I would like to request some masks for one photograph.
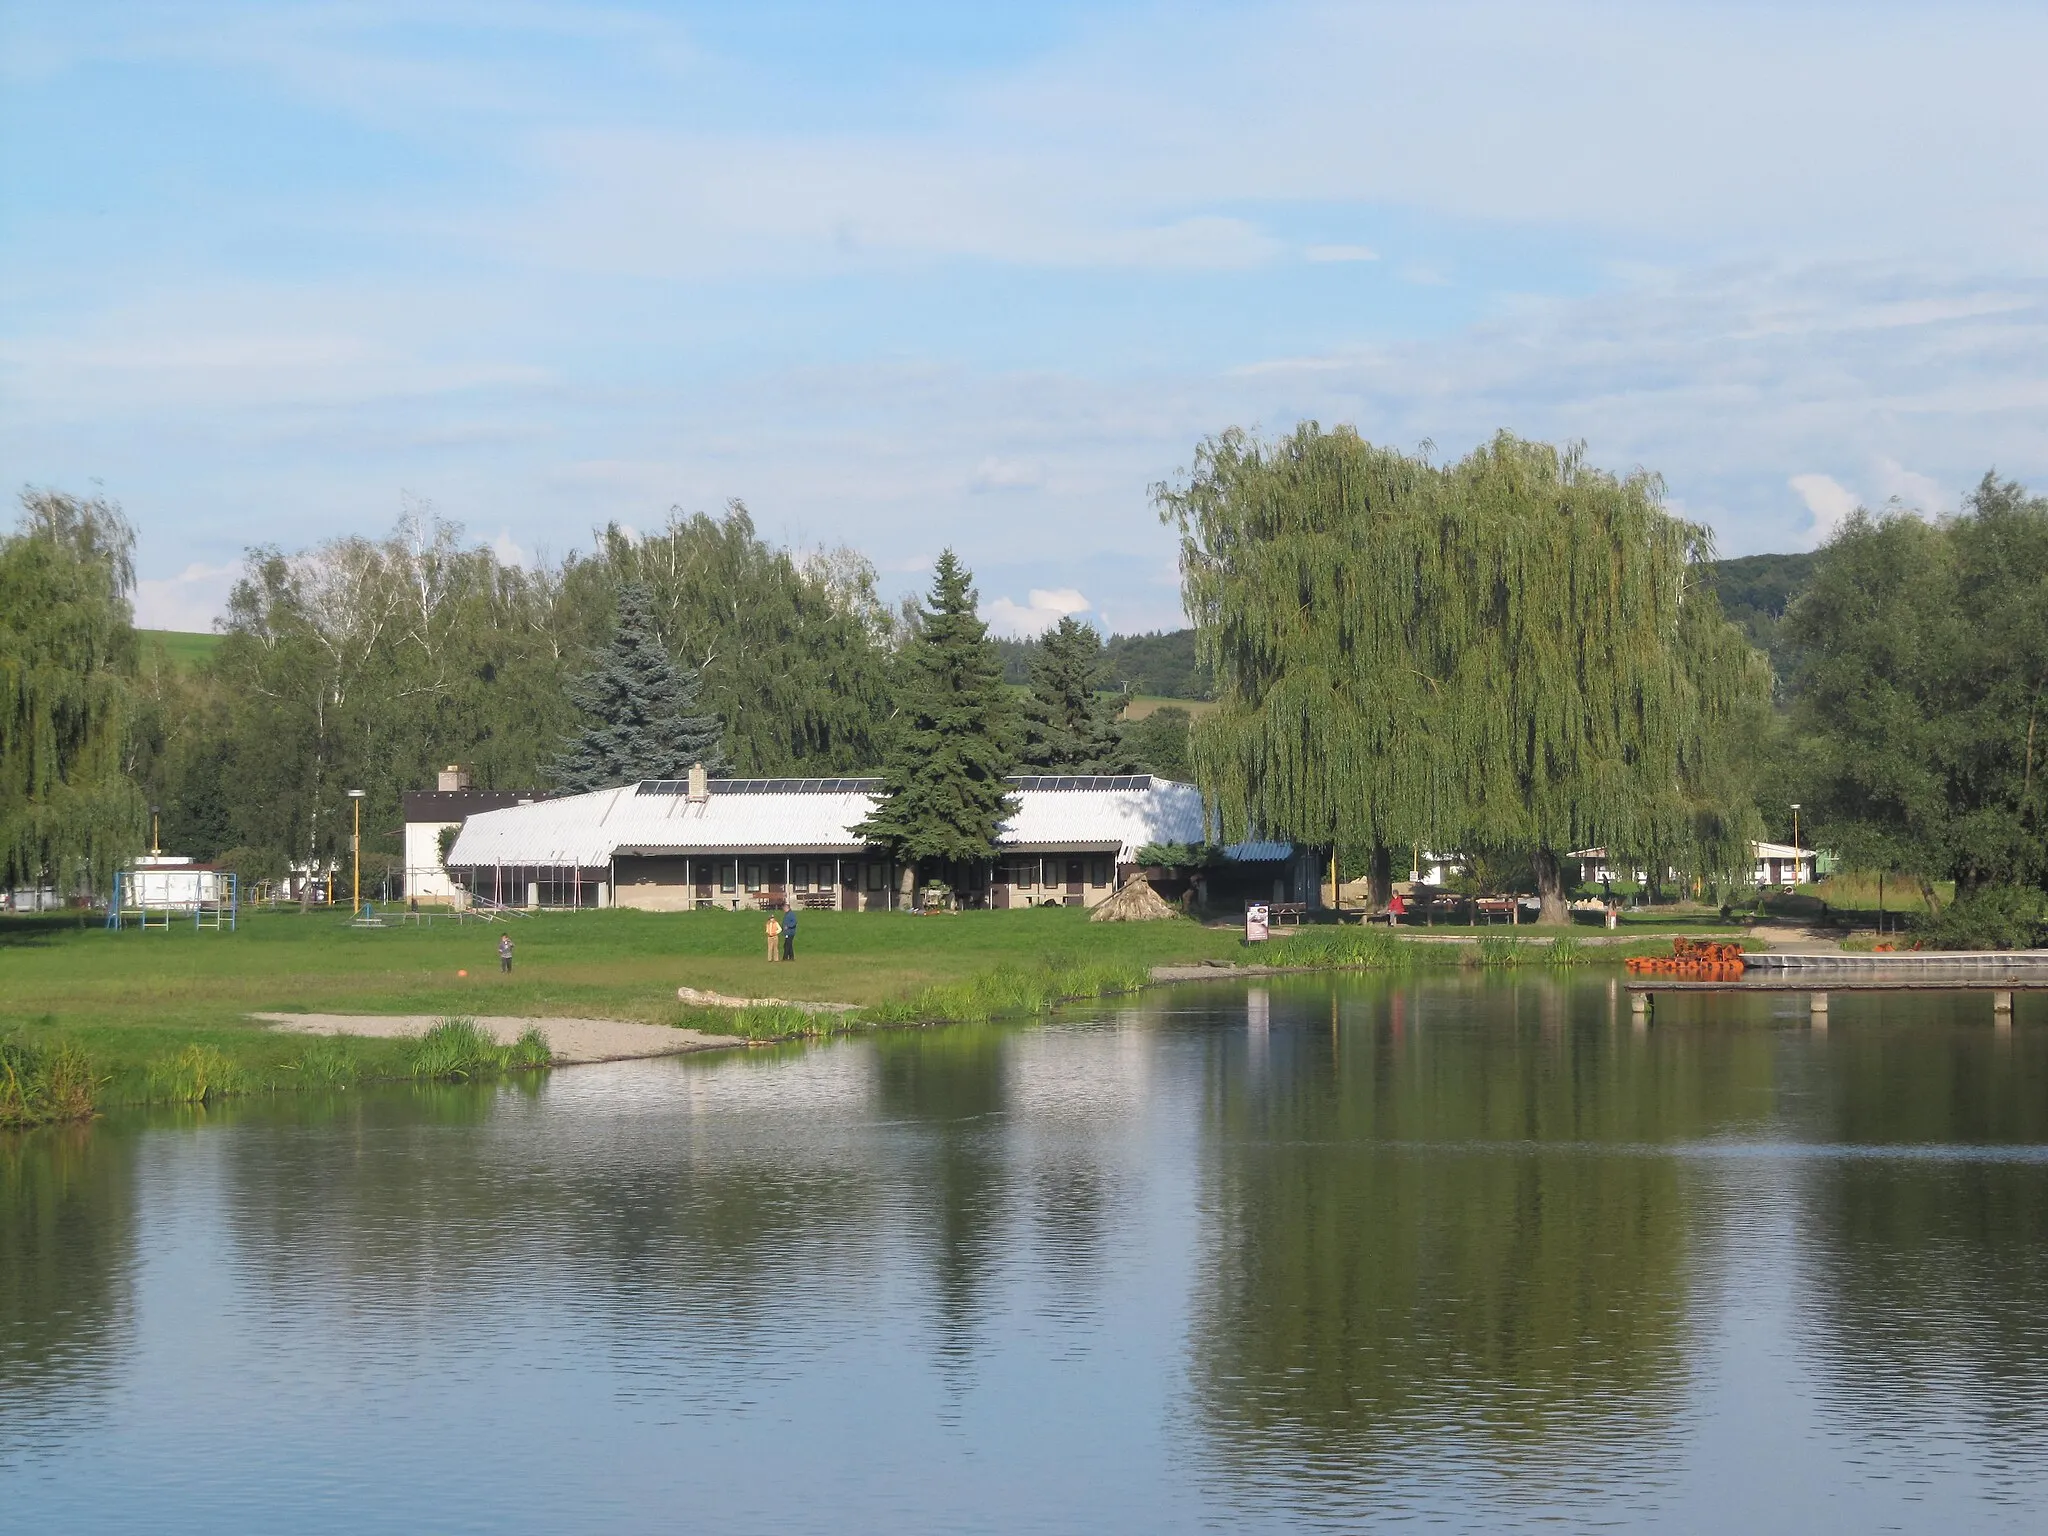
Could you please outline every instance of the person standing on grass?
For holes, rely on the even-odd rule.
[[[780,922],[781,944],[781,959],[785,961],[793,961],[798,919],[794,907],[785,908]]]
[[[780,920],[772,911],[767,918],[764,929],[767,945],[767,960],[772,963],[779,961],[781,954],[781,939],[782,925]]]
[[[514,944],[508,932],[502,934],[498,943],[498,951],[501,973],[508,974],[512,972]]]

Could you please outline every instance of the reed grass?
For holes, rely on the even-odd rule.
[[[97,1095],[103,1083],[86,1054],[68,1041],[29,1042],[16,1036],[0,1038],[0,1128],[19,1128],[87,1118],[94,1114]]]
[[[510,1045],[501,1045],[471,1017],[443,1018],[419,1038],[408,1060],[411,1075],[419,1080],[464,1081],[506,1072],[547,1066],[551,1058],[550,1048],[542,1031],[531,1027]]]
[[[763,1005],[734,1009],[683,1006],[670,1019],[677,1026],[758,1041],[822,1037],[885,1026],[944,1023],[965,1023],[1038,1016],[1071,1002],[1138,991],[1151,983],[1150,968],[1125,962],[1079,963],[1063,955],[1052,955],[1036,966],[1002,965],[959,981],[927,984],[857,1011],[814,1011],[785,1006]]]
[[[1447,946],[1405,942],[1386,929],[1349,925],[1301,930],[1283,939],[1268,941],[1264,963],[1282,967],[1400,970],[1419,964],[1440,963],[1456,957]]]
[[[1533,948],[1514,937],[1496,934],[1480,936],[1470,956],[1472,963],[1482,968],[1496,968],[1515,967],[1526,963]]]
[[[251,1083],[247,1071],[216,1046],[194,1042],[172,1055],[154,1061],[146,1068],[142,1101],[155,1104],[201,1103],[248,1091]]]

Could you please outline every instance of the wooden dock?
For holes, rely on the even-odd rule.
[[[1825,1027],[1831,992],[1991,992],[1993,1021],[2002,1027],[2010,1026],[2015,991],[2048,991],[2048,976],[2039,973],[2001,976],[1961,971],[1951,976],[1939,976],[1924,970],[1899,975],[1824,973],[1818,970],[1802,975],[1781,970],[1735,980],[1647,979],[1626,983],[1632,1015],[1645,1022],[1653,1011],[1656,993],[1782,994],[1803,992],[1808,998],[1809,1022]]]
[[[2048,991],[2048,950],[2010,951],[1859,954],[1831,953],[1817,954],[1769,953],[1745,956],[1745,972],[1739,979],[1645,978],[1627,983],[1632,1015],[1647,1022],[1657,993],[1710,992],[1729,994],[1802,992],[1808,996],[1810,1022],[1825,1026],[1830,992],[1991,992],[1993,1021],[2002,1027],[2010,1026],[2015,991]]]

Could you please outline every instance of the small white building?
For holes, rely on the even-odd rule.
[[[495,791],[471,789],[469,772],[456,764],[439,771],[436,790],[407,792],[403,795],[405,891],[409,899],[438,904],[457,904],[463,893],[451,878],[442,858],[442,835],[461,826],[471,814],[533,803],[545,798],[539,791]]]
[[[464,821],[446,862],[455,882],[480,901],[523,906],[624,906],[664,911],[796,905],[854,911],[900,905],[903,868],[853,830],[871,813],[881,784],[873,778],[709,779],[699,769],[688,780],[644,782],[473,813]],[[1008,781],[1020,808],[1000,831],[996,857],[959,867],[952,876],[962,904],[1002,908],[1051,904],[1092,907],[1107,899],[1135,866],[1137,851],[1148,844],[1202,844],[1212,830],[1198,789],[1149,775],[1123,776],[1015,776]],[[1229,852],[1235,871],[1264,898],[1315,901],[1319,871],[1314,859],[1284,844],[1247,844]]]
[[[194,912],[223,903],[232,880],[226,871],[184,856],[154,854],[138,856],[124,877],[123,906],[157,911]]]
[[[1792,845],[1760,841],[1752,844],[1755,862],[1754,881],[1758,886],[1783,886],[1811,883],[1816,877],[1816,851]]]
[[[1790,845],[1759,841],[1752,843],[1753,870],[1752,882],[1760,886],[1777,886],[1810,883],[1815,879],[1816,851]],[[1647,873],[1641,866],[1623,867],[1612,864],[1605,846],[1572,851],[1569,857],[1580,862],[1583,879],[1591,883],[1608,883],[1617,880],[1643,884]],[[1667,871],[1667,882],[1677,882],[1676,871]]]

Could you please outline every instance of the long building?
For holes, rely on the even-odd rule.
[[[880,784],[872,778],[708,779],[699,774],[688,780],[644,782],[468,814],[445,862],[452,879],[476,900],[511,906],[621,906],[662,911],[797,905],[859,911],[901,905],[903,868],[853,831],[872,810]],[[1197,788],[1148,775],[1011,778],[1020,809],[1001,829],[996,857],[952,872],[963,904],[1003,908],[1051,904],[1093,906],[1108,898],[1131,872],[1144,845],[1203,843],[1211,829]],[[1282,843],[1245,843],[1230,848],[1217,896],[1244,894],[1263,900],[1315,900],[1320,871],[1313,855]]]

